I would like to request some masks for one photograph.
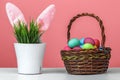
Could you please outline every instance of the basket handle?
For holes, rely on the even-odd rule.
[[[102,39],[101,42],[101,46],[104,47],[105,47],[105,43],[106,39],[105,33],[104,29],[105,31],[104,26],[102,20],[97,16],[93,14],[85,13],[81,13],[83,14],[78,14],[71,19],[68,26],[67,37],[67,41],[71,40],[70,39],[70,33],[71,27],[74,21],[79,18],[85,16],[93,17],[94,18],[98,21],[100,26]]]

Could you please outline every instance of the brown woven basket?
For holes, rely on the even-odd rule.
[[[83,50],[71,50],[69,51],[61,50],[62,61],[63,59],[64,63],[64,64],[68,73],[73,74],[77,74],[75,75],[82,74],[94,74],[103,73],[107,71],[109,64],[109,60],[111,56],[110,54],[111,50],[111,48],[107,47],[105,47],[105,42],[106,38],[104,30],[104,26],[102,21],[99,17],[94,15],[95,14],[83,13],[81,14],[79,14],[72,18],[70,21],[69,26],[68,24],[67,39],[69,42],[70,38],[70,30],[73,22],[77,19],[84,16],[89,16],[95,18],[99,23],[101,31],[102,41],[101,39],[101,44],[102,48],[101,49],[97,49]]]

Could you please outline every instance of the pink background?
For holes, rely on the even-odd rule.
[[[16,39],[14,37],[12,28],[8,20],[5,10],[5,4],[10,1],[11,2],[18,6],[22,11],[24,14],[27,21],[29,21],[33,18],[36,19],[37,17],[42,11],[44,9],[50,4],[55,4],[56,6],[56,13],[53,21],[50,26],[49,30],[42,36],[42,40],[47,43],[47,47],[44,59],[44,67],[63,67],[63,64],[60,55],[60,51],[66,44],[66,36],[67,26],[69,22],[70,19],[75,15],[79,13],[85,12],[94,13],[102,18],[103,22],[104,22],[107,38],[106,46],[110,46],[112,49],[112,53],[111,51],[112,57],[110,61],[110,66],[113,67],[119,67],[120,65],[120,55],[119,51],[120,45],[120,40],[119,36],[120,32],[120,0],[0,0],[0,67],[16,67],[16,60],[14,48],[13,43],[17,42],[16,41]],[[71,32],[73,34],[70,36],[79,38],[83,37],[92,36],[90,37],[101,39],[100,30],[98,23],[93,18],[86,17],[79,19],[73,24]]]

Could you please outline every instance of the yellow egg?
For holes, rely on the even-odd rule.
[[[94,48],[95,49],[98,47],[95,45]]]
[[[85,43],[82,47],[82,49],[94,49],[94,46],[93,45],[89,43]]]

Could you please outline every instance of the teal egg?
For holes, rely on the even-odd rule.
[[[82,47],[82,49],[94,49],[94,46],[93,45],[89,43],[85,43]]]
[[[80,45],[80,43],[79,39],[75,38],[73,38],[69,40],[68,45],[70,48],[73,48]]]
[[[100,51],[103,51],[103,47],[101,45],[99,48]]]
[[[83,45],[84,43],[85,38],[81,38],[80,41],[80,45]]]

